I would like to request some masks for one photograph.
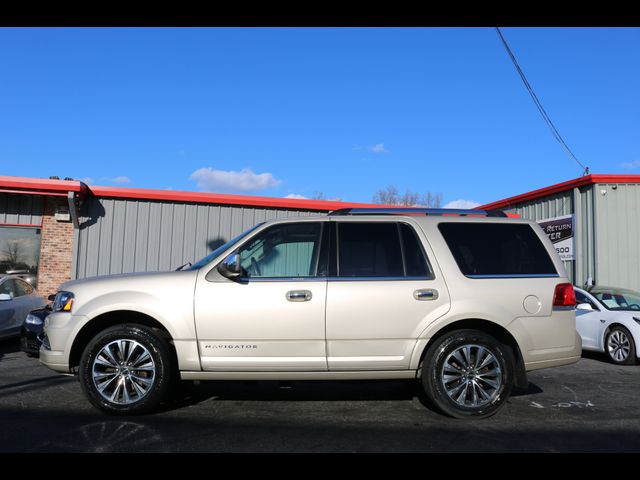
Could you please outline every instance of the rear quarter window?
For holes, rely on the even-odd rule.
[[[507,277],[546,276],[557,276],[557,272],[550,256],[540,239],[528,224],[486,223],[448,223],[442,222],[438,227],[463,274],[471,278]]]

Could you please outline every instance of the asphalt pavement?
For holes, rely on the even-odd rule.
[[[640,366],[614,366],[600,355],[586,354],[578,364],[529,373],[530,388],[514,392],[507,404],[496,416],[482,420],[455,420],[428,409],[422,402],[413,382],[403,381],[231,382],[186,383],[179,399],[168,404],[158,412],[142,416],[126,417],[107,416],[94,409],[85,399],[75,378],[57,374],[40,365],[38,361],[19,351],[18,341],[0,341],[0,452],[409,452],[640,452]]]

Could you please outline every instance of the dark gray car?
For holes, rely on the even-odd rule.
[[[13,275],[4,275],[0,277],[0,338],[19,335],[22,324],[30,311],[36,309],[43,307],[47,303],[45,299],[37,294],[36,290],[32,286],[20,277]]]

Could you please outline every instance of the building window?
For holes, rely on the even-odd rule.
[[[0,274],[13,274],[19,276],[35,287],[37,283],[37,274],[38,268],[40,247],[41,229],[37,228],[5,227],[0,227]]]

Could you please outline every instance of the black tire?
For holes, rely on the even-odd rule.
[[[435,340],[426,352],[422,367],[422,385],[429,403],[445,414],[455,418],[485,418],[496,414],[509,397],[514,381],[514,361],[511,348],[501,343],[493,337],[481,331],[468,329],[463,329],[447,333]],[[460,355],[470,355],[469,364],[469,372],[464,373],[464,365],[453,356],[456,352]],[[490,362],[485,366],[474,370],[473,365],[477,365],[480,356],[481,364],[488,360]],[[445,363],[450,374],[445,377]],[[464,347],[469,345],[469,353]],[[474,394],[480,400],[474,400]]]
[[[93,406],[109,414],[130,415],[146,413],[156,408],[166,397],[177,377],[177,367],[171,347],[166,340],[147,327],[135,324],[121,324],[104,330],[91,340],[82,354],[79,367],[79,379],[82,390]],[[101,383],[106,396],[119,387],[114,400],[105,397],[99,390],[96,382],[103,381],[100,375],[111,381],[108,385]],[[117,370],[102,363],[107,357],[108,352],[119,359]],[[119,354],[121,350],[129,354],[132,360],[132,367],[128,366]],[[94,372],[99,378],[94,382]],[[150,359],[145,356],[145,349]],[[120,344],[126,348],[120,349]],[[141,361],[135,363],[136,358]]]
[[[631,365],[636,364],[636,350],[634,341],[632,336],[628,329],[620,325],[615,325],[607,334],[605,338],[605,352],[610,362],[619,365]]]

